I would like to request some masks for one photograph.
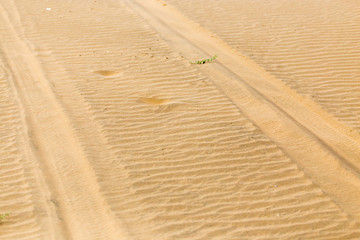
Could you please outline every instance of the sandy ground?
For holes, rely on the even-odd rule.
[[[49,240],[81,240],[218,239],[360,239],[360,27],[360,1],[230,0],[98,0],[94,1],[76,0],[0,0],[0,214],[10,213],[0,225],[0,240],[40,239]],[[214,62],[198,65],[189,62],[212,57],[215,53],[218,57]]]

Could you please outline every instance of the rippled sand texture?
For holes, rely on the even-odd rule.
[[[343,164],[347,156],[339,155],[337,149],[311,135],[306,124],[290,119],[277,101],[271,105],[272,92],[264,93],[241,83],[240,79],[262,79],[262,75],[241,61],[224,69],[226,58],[237,57],[228,46],[214,44],[220,59],[203,66],[188,63],[200,56],[195,41],[183,36],[199,29],[195,23],[186,21],[176,29],[166,24],[177,24],[181,18],[164,2],[150,0],[138,1],[55,1],[3,0],[0,4],[0,34],[5,37],[0,41],[0,213],[10,212],[9,219],[0,225],[0,239],[18,240],[23,239],[107,239],[192,239],[358,239],[360,235],[359,215],[350,209],[356,209],[358,180],[356,169]],[[274,57],[273,65],[284,66],[282,72],[269,71],[290,84],[302,93],[313,95],[321,105],[327,100],[332,102],[335,113],[339,113],[347,123],[356,125],[360,120],[340,113],[340,106],[348,113],[358,101],[355,87],[338,101],[347,87],[355,85],[357,70],[349,71],[352,63],[346,56],[356,57],[356,38],[344,39],[355,50],[344,55],[345,44],[332,49],[320,51],[318,58],[311,58],[312,64],[306,60],[309,56],[298,48],[303,45],[309,45],[306,51],[313,52],[305,32],[309,31],[298,16],[282,15],[296,22],[303,39],[286,32],[294,29],[277,27],[286,38],[280,53],[275,45],[266,45],[261,36],[266,36],[261,25],[266,19],[256,21],[256,15],[238,16],[235,11],[253,11],[261,16],[260,2],[249,4],[226,1],[222,4],[210,0],[208,6],[203,1],[168,1],[184,11],[192,6],[191,16],[203,26],[229,41],[230,46],[241,48],[250,43],[258,50],[253,57],[259,64],[267,66],[260,58]],[[286,96],[292,101],[299,101],[296,96],[274,87],[276,97]],[[336,67],[319,68],[313,64],[326,58]],[[151,8],[170,13],[173,19],[153,14]],[[204,47],[214,42],[204,34]],[[349,138],[350,146],[358,147],[357,139]],[[328,18],[342,20],[340,11]],[[281,1],[277,3],[277,14],[283,13]],[[301,84],[302,79],[314,78],[313,83]],[[252,21],[253,25],[239,31],[247,21]],[[203,19],[208,8],[214,8],[207,19]],[[324,22],[324,34],[329,34],[328,24]],[[328,185],[320,179],[333,179]],[[233,77],[236,82],[226,82]],[[345,182],[335,182],[341,177]],[[233,25],[231,19],[240,25]]]
[[[40,228],[36,216],[42,212],[35,213],[35,205],[33,200],[31,182],[35,180],[29,176],[29,172],[26,168],[30,166],[29,159],[25,159],[26,154],[23,148],[19,145],[23,144],[22,131],[22,115],[20,110],[17,105],[17,100],[7,74],[5,71],[6,67],[1,61],[0,66],[0,106],[1,110],[0,115],[0,204],[0,210],[1,214],[11,214],[6,219],[8,223],[0,225],[0,233],[1,239],[26,239],[30,236],[35,239],[39,238]]]
[[[238,1],[234,0],[222,1],[210,0],[190,1],[167,0],[173,4],[187,16],[209,29],[241,53],[252,59],[275,76],[280,79],[300,93],[312,99],[342,122],[351,126],[360,132],[360,30],[359,26],[360,18],[360,5],[358,1],[318,1],[272,0],[268,1],[252,0]]]

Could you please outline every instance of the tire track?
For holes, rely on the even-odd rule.
[[[70,185],[53,197],[60,200],[60,209],[69,228],[69,237],[82,238],[81,233],[92,226],[93,238],[107,239],[100,223],[96,221],[108,221],[102,214],[97,220],[90,217],[102,211],[115,215],[111,222],[125,222],[127,231],[133,239],[322,239],[355,239],[359,236],[358,223],[340,207],[341,205],[316,185],[286,151],[304,154],[294,159],[319,156],[328,161],[336,158],[313,139],[304,136],[303,129],[299,128],[289,136],[302,142],[293,149],[284,149],[266,136],[267,132],[279,142],[284,144],[290,133],[281,129],[295,125],[284,116],[278,124],[279,112],[261,99],[261,94],[236,82],[240,76],[231,74],[223,68],[212,70],[218,64],[204,65],[201,69],[188,63],[181,55],[192,60],[204,55],[192,42],[202,40],[207,46],[209,38],[189,33],[190,38],[179,38],[166,28],[159,31],[158,25],[139,16],[132,9],[137,9],[130,0],[127,5],[120,1],[83,2],[65,1],[61,3],[48,0],[48,5],[53,9],[50,15],[44,8],[44,2],[19,1],[15,3],[22,18],[19,29],[24,29],[23,37],[33,43],[26,50],[36,63],[34,76],[42,76],[40,90],[49,89],[49,94],[41,94],[39,99],[49,98],[47,107],[40,111],[32,101],[26,105],[30,110],[34,109],[44,114],[59,114],[61,127],[65,124],[65,133],[59,135],[61,145],[64,139],[75,142],[75,146],[56,146],[62,151],[72,151],[70,158],[51,158],[65,163],[58,168],[47,172],[56,173],[55,180],[64,176],[61,183]],[[93,196],[85,184],[96,187],[108,208],[85,209],[90,205],[77,207],[83,203],[85,196]],[[74,165],[72,156],[78,156],[91,167],[92,173]],[[175,13],[170,11],[170,17],[162,16],[168,23],[184,25]],[[329,176],[329,167],[342,178],[347,172],[332,165],[324,169],[325,176]],[[51,122],[42,133],[37,133],[39,139],[53,129],[58,130],[59,124]],[[240,68],[243,78],[255,79],[253,72]],[[62,199],[70,197],[65,190],[81,195],[68,203]],[[72,169],[85,172],[73,179],[67,173]],[[313,155],[300,149],[306,144],[310,145]],[[221,56],[226,55],[226,45],[220,44]],[[333,179],[331,183],[350,180],[351,174],[344,179]],[[90,180],[86,183],[78,184],[77,177]],[[48,138],[55,148],[58,139]],[[50,146],[41,146],[40,156]],[[72,226],[73,221],[79,219],[83,221]],[[148,6],[151,12],[156,4]],[[61,210],[63,201],[67,208]],[[76,212],[66,215],[75,208]],[[39,124],[28,124],[35,127]],[[27,62],[26,66],[34,66]]]
[[[334,1],[330,3],[326,1],[306,1],[302,2],[292,1],[270,1],[265,4],[260,1],[228,1],[226,5],[218,1],[183,1],[171,1],[188,16],[213,31],[236,50],[254,60],[269,72],[301,94],[315,101],[323,108],[344,124],[359,132],[360,121],[359,117],[360,89],[357,83],[360,76],[359,67],[360,46],[359,41],[360,33],[358,28],[360,4],[353,2]],[[211,23],[207,19],[210,13],[214,17]]]
[[[1,239],[43,239],[43,230],[40,223],[39,218],[34,211],[43,211],[43,215],[46,215],[45,211],[45,207],[40,206],[42,200],[35,196],[43,194],[37,187],[33,175],[29,170],[32,164],[22,145],[23,139],[23,128],[21,120],[21,112],[14,96],[9,79],[5,70],[6,68],[1,58],[0,63],[0,106],[1,110],[0,117],[0,203],[0,214],[10,213],[9,215],[0,226],[0,235]],[[0,56],[2,58],[1,51]]]
[[[359,136],[343,125],[339,123],[312,101],[299,95],[273,76],[267,72],[251,60],[235,51],[220,39],[214,38],[212,33],[186,18],[174,8],[169,5],[165,7],[161,3],[149,0],[140,2],[136,1],[129,1],[130,5],[146,19],[151,25],[171,46],[190,60],[218,53],[219,57],[216,64],[205,66],[203,72],[207,73],[222,91],[251,119],[294,160],[311,176],[314,181],[339,202],[347,212],[355,215],[360,219],[360,212],[356,209],[358,204],[355,200],[360,193],[356,186],[360,186],[359,173],[360,143]],[[343,193],[339,185],[344,186],[354,195],[352,199],[347,198]]]
[[[294,90],[306,97],[313,100],[338,120],[355,131],[359,131],[360,121],[359,117],[360,89],[357,83],[360,76],[359,66],[360,47],[359,43],[360,33],[357,25],[360,7],[358,3],[350,2],[334,1],[330,3],[326,1],[307,1],[303,2],[291,1],[270,1],[264,4],[260,1],[229,1],[225,4],[218,1],[184,1],[180,3],[170,0],[185,14],[215,33],[235,49],[253,60],[277,78],[281,80]],[[210,13],[213,17],[213,21],[206,20]]]
[[[108,208],[104,199],[99,192],[97,181],[74,132],[68,119],[53,93],[34,54],[26,43],[20,39],[6,14],[6,10],[1,8],[1,22],[6,24],[5,32],[7,36],[7,40],[2,46],[5,58],[20,100],[23,106],[29,130],[32,134],[31,142],[35,147],[34,151],[51,194],[52,199],[56,202],[58,218],[61,218],[64,223],[63,233],[56,236],[56,239],[118,239],[123,236],[117,223]],[[12,10],[12,21],[16,20],[16,10]]]

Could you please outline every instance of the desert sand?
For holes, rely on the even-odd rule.
[[[360,239],[360,1],[230,0],[38,0],[0,0],[0,215],[8,213],[0,225],[0,240],[40,239],[45,240],[162,240],[185,239],[193,240],[312,239]],[[202,64],[191,63],[217,55],[215,60]]]

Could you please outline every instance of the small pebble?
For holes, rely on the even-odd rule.
[[[46,8],[47,11],[50,11],[52,9],[50,8]]]

